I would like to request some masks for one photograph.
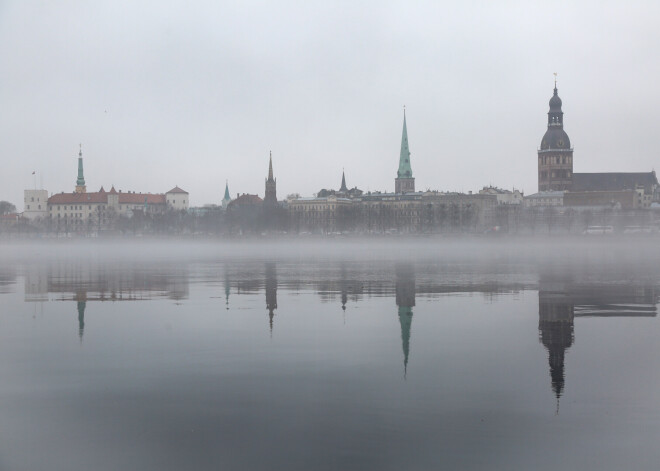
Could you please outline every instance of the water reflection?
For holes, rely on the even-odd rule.
[[[78,333],[81,344],[82,343],[84,331],[85,324],[84,320],[86,305],[86,300],[77,300],[78,322]]]
[[[265,267],[265,283],[264,290],[265,288],[266,307],[268,311],[269,321],[269,325],[271,336],[273,329],[273,324],[274,312],[277,307],[277,274],[275,262],[266,262]]]
[[[539,340],[547,350],[552,389],[557,399],[557,413],[559,409],[559,400],[563,393],[565,385],[565,360],[566,352],[575,343],[574,324],[575,318],[606,317],[655,317],[657,313],[658,295],[658,286],[647,281],[636,282],[616,280],[600,279],[584,281],[575,279],[568,274],[553,273],[541,276],[539,283]],[[600,277],[613,276],[609,272]]]
[[[623,457],[636,464],[633,451],[652,455],[658,428],[657,373],[648,362],[659,355],[656,322],[660,272],[591,265],[471,264],[453,260],[384,261],[259,259],[250,261],[211,259],[197,262],[153,263],[68,261],[17,265],[12,269],[0,268],[0,278],[7,291],[0,298],[9,307],[2,310],[0,383],[3,424],[11,431],[2,450],[2,469],[23,469],[15,464],[26,462],[29,469],[143,469],[395,469],[555,469],[557,452],[569,442],[578,455],[567,469],[585,469],[593,443],[635,442],[636,448]],[[82,442],[87,445],[74,455],[55,453]],[[43,307],[46,315],[29,317],[29,310]],[[562,416],[552,416],[558,406],[561,397]]]
[[[85,329],[85,315],[90,303],[109,301],[142,301],[160,298],[181,302],[190,298],[190,283],[221,284],[224,288],[224,307],[230,310],[230,295],[245,296],[264,293],[270,336],[274,329],[275,314],[278,307],[278,289],[287,292],[314,291],[322,303],[337,302],[345,316],[348,302],[359,303],[372,296],[393,296],[397,308],[403,364],[403,375],[406,379],[411,355],[411,338],[413,311],[418,297],[440,302],[443,296],[459,294],[481,294],[491,301],[498,295],[538,289],[538,337],[547,354],[552,391],[557,401],[557,409],[566,385],[566,356],[575,342],[575,319],[599,317],[656,317],[659,294],[656,274],[640,273],[631,279],[628,272],[624,278],[614,270],[596,271],[573,267],[547,270],[543,267],[509,267],[510,272],[502,272],[502,267],[464,266],[459,264],[415,263],[354,263],[346,261],[324,264],[284,263],[272,261],[241,263],[221,261],[207,264],[156,263],[147,265],[127,264],[104,264],[76,261],[65,261],[25,265],[21,271],[24,275],[24,300],[42,305],[49,300],[76,302],[79,341],[83,340]],[[16,283],[17,270],[5,268],[0,273],[0,287],[7,289]]]
[[[396,269],[395,300],[398,307],[398,315],[401,328],[401,337],[404,360],[404,378],[406,377],[410,350],[410,340],[413,312],[412,308],[415,306],[415,272],[413,264],[397,264]]]

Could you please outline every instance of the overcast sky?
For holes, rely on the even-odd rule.
[[[303,1],[238,2],[24,1],[0,1],[0,141],[2,156],[0,198],[23,208],[22,189],[34,187],[32,170],[48,192],[74,191],[78,148],[82,142],[88,192],[113,185],[124,191],[166,192],[176,184],[190,192],[191,204],[220,203],[226,179],[233,198],[237,192],[262,194],[271,149],[279,199],[294,191],[309,197],[322,188],[338,188],[344,167],[348,185],[367,190],[393,190],[398,163],[404,104],[407,112],[412,167],[417,189],[475,191],[487,184],[533,192],[537,189],[536,152],[544,133],[555,71],[565,116],[565,127],[575,151],[574,171],[649,171],[659,165],[657,144],[660,121],[660,1],[481,2]]]

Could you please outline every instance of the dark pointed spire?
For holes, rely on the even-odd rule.
[[[272,157],[272,150],[270,153],[269,163],[268,180],[269,182],[273,182],[274,180],[273,176]]]
[[[341,186],[339,191],[344,193],[348,191],[348,189],[346,185],[345,176],[344,170],[342,170],[342,177]]]

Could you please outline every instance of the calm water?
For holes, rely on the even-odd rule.
[[[319,248],[290,246],[170,247],[73,246],[2,248],[0,271],[0,470],[95,470],[268,469],[461,470],[656,469],[660,458],[660,398],[658,297],[660,293],[660,258],[653,244],[590,248],[582,242],[577,248],[505,245],[336,246],[325,252]]]

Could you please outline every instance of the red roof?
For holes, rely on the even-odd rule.
[[[165,195],[161,194],[127,193],[119,193],[119,204],[144,204],[146,199],[147,204],[165,204],[166,200]]]
[[[245,206],[254,205],[261,205],[264,201],[257,195],[243,194],[232,200],[227,207]]]
[[[144,204],[146,199],[147,204],[165,204],[166,200],[164,194],[134,193],[125,193],[113,191],[109,192],[101,192],[77,193],[62,193],[51,196],[48,200],[48,204],[89,204],[108,203],[108,194],[114,194],[118,195],[119,204]]]
[[[52,195],[48,200],[48,204],[82,204],[103,203],[107,203],[107,193],[95,192],[88,193],[63,193]]]
[[[189,193],[184,190],[183,190],[177,186],[176,185],[173,189],[167,192],[168,194],[171,193],[176,193],[187,194]]]

